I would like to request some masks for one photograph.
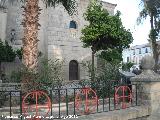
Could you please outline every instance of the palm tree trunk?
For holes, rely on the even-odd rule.
[[[23,54],[22,59],[23,64],[24,64],[28,71],[27,70],[27,74],[24,74],[22,77],[22,83],[24,83],[26,84],[23,84],[22,91],[24,91],[25,92],[36,88],[35,85],[36,81],[35,80],[35,76],[34,74],[37,72],[38,62],[38,27],[41,25],[38,23],[39,19],[40,9],[38,5],[39,4],[39,0],[26,0],[26,3],[24,7],[24,18],[22,24],[24,28],[24,37],[22,41],[23,46],[22,50]],[[33,75],[31,75],[30,73],[31,71]]]
[[[155,61],[154,70],[156,73],[157,71],[158,67],[157,69],[158,65],[158,52],[157,48],[156,37],[155,38],[153,31],[154,33],[154,24],[153,20],[154,22],[154,18],[152,14],[151,12],[151,18],[150,22],[151,26],[151,32],[152,32],[150,36],[152,48],[154,61]]]
[[[40,0],[26,0],[26,6],[22,8],[24,8],[24,19],[22,23],[22,24],[24,28],[24,37],[22,42],[23,44],[23,63],[28,69],[29,70],[35,71],[37,70],[38,58],[38,27],[41,25],[38,23],[39,19],[40,9],[38,5],[39,1]]]

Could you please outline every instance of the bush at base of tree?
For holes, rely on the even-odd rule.
[[[5,74],[4,71],[1,70],[1,63],[4,62],[11,62],[15,60],[16,54],[14,50],[12,48],[8,43],[8,42],[3,43],[0,38],[0,79],[4,79],[2,78]]]
[[[88,75],[88,79],[80,81],[79,84],[83,87],[89,86],[94,90],[95,90],[99,98],[108,97],[108,93],[110,92],[113,93],[114,89],[114,85],[118,84],[120,80],[120,74],[119,69],[120,65],[119,63],[115,64],[117,63],[112,63],[100,58],[101,63],[98,67],[98,69],[96,66],[95,71],[95,79],[93,82],[91,79],[92,66],[91,61],[83,62],[82,63],[84,69],[87,70]]]
[[[40,89],[47,90],[49,86],[50,87],[60,87],[62,84],[63,80],[62,73],[63,61],[61,61],[58,59],[52,60],[42,59],[41,63],[40,68],[37,73],[30,71],[27,70],[27,68],[23,67],[18,71],[13,71],[11,75],[11,81],[9,82],[15,82],[17,83],[22,82],[22,83],[27,85],[28,89],[32,90],[35,89]]]

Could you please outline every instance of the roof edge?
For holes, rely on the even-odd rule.
[[[106,3],[112,5],[116,7],[117,5],[118,4],[114,4],[109,2],[103,1],[101,0],[101,2]]]

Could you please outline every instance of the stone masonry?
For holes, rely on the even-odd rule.
[[[6,31],[7,17],[7,13],[6,9],[0,9],[0,39],[4,41],[6,36]]]

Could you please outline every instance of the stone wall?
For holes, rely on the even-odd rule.
[[[7,19],[6,32],[6,39],[9,43],[10,44],[12,45],[11,40],[11,30],[14,29],[15,31],[15,40],[13,44],[15,45],[13,47],[19,48],[20,47],[22,43],[23,33],[23,26],[21,25],[23,18],[22,13],[23,15],[23,11],[21,7],[23,5],[20,3],[13,3],[13,5],[8,4],[7,10],[8,9],[7,15]]]
[[[2,62],[2,63],[1,67],[6,76],[10,77],[11,73],[14,71],[15,71],[19,70],[22,65],[21,61],[16,57],[15,61],[11,62]],[[8,80],[8,82],[9,82],[9,81]]]
[[[6,36],[6,30],[7,16],[7,10],[5,9],[0,9],[0,38],[3,42],[5,40]]]
[[[54,9],[55,8],[48,8],[47,11],[48,16],[47,27],[47,34],[46,32],[48,39],[48,57],[51,58],[57,58],[62,59],[65,61],[64,72],[65,70],[64,75],[66,80],[69,80],[69,71],[68,73],[69,67],[69,63],[71,60],[75,60],[79,63],[80,79],[85,79],[85,77],[83,73],[82,67],[80,63],[84,60],[89,60],[90,55],[91,57],[91,52],[90,48],[83,48],[82,45],[83,45],[79,39],[81,35],[81,29],[85,26],[83,25],[87,24],[83,17],[83,12],[84,12],[86,8],[88,3],[85,1],[82,0],[78,2],[77,12],[73,16],[69,16],[62,6],[58,6]],[[70,29],[69,27],[70,21],[71,21],[74,20],[77,24],[77,29]]]
[[[99,113],[91,115],[80,116],[77,120],[147,120],[149,114],[149,110],[148,106],[138,107],[139,106],[131,108],[130,108],[119,110],[112,111],[108,112]]]

